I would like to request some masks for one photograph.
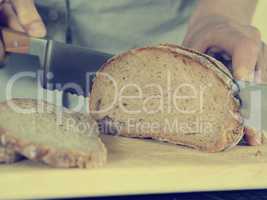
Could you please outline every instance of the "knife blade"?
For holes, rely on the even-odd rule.
[[[267,84],[263,83],[261,84],[253,82],[243,81],[235,81],[238,85],[240,90],[239,95],[242,102],[241,109],[241,114],[244,119],[244,124],[245,126],[253,128],[258,131],[263,131],[267,132],[267,100],[266,102],[267,96]],[[221,49],[214,47],[210,47],[205,53],[209,55],[219,61],[223,64],[228,68],[230,72],[233,72],[232,57],[228,53]]]
[[[63,91],[78,95],[87,96],[89,95],[92,80],[96,72],[98,71],[102,64],[112,57],[111,54],[99,52],[86,48],[59,42],[48,39],[34,38],[30,37],[23,33],[20,33],[6,28],[2,28],[1,31],[2,38],[6,52],[25,54],[36,56],[39,58],[40,66],[42,73],[42,78],[41,83],[45,89]]]
[[[259,131],[263,130],[267,132],[267,100],[266,102],[267,96],[267,84],[258,84],[251,82],[241,81],[237,81],[238,84],[240,89],[239,95],[242,101],[241,112],[242,115],[244,119],[244,123],[246,127],[251,127]]]
[[[91,82],[94,77],[95,72],[98,71],[102,64],[106,62],[113,55],[106,53],[94,51],[90,49],[62,43],[47,39],[42,39],[32,38],[23,34],[5,28],[1,30],[6,52],[9,52],[27,54],[33,55],[38,57],[40,62],[40,67],[43,71],[43,79],[42,83],[44,88],[51,90],[57,90],[81,96],[81,95],[87,97],[90,91]],[[241,112],[246,126],[252,127],[258,130],[267,130],[267,100],[267,84],[258,84],[242,81],[237,81],[240,89],[240,95],[242,102]],[[231,70],[231,57],[224,52],[210,49],[206,53],[220,61]]]

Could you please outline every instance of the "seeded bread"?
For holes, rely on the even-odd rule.
[[[57,167],[75,168],[76,167],[82,168],[103,166],[102,165],[106,162],[107,154],[106,148],[99,138],[99,134],[97,124],[89,115],[74,112],[45,102],[28,99],[14,99],[6,102],[0,103],[0,132],[1,144],[5,147],[16,151],[31,160],[40,161],[52,166]]]
[[[15,152],[15,151],[4,147],[0,145],[0,164],[10,164],[18,161],[23,159],[23,157]]]
[[[192,147],[203,151],[212,152],[216,152],[228,149],[236,145],[243,138],[243,124],[240,112],[240,103],[238,97],[238,88],[230,72],[223,64],[208,56],[192,50],[187,49],[174,45],[166,44],[144,48],[134,49],[112,58],[103,65],[101,69],[97,74],[93,84],[89,103],[92,116],[99,122],[101,132],[129,137],[145,138],[149,138]]]

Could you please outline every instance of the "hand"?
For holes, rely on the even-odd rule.
[[[223,17],[217,16],[208,16],[210,17],[205,17],[190,25],[186,36],[183,43],[184,46],[195,49],[203,53],[204,53],[210,48],[214,48],[219,49],[225,52],[232,57],[233,74],[236,79],[240,80],[253,81],[255,74],[256,68],[256,64],[261,48],[261,38],[260,33],[257,29],[252,26],[248,25],[242,25],[227,19]]]
[[[232,61],[231,65],[233,74],[236,79],[241,80],[254,81],[258,83],[267,83],[267,49],[265,44],[261,42],[260,32],[255,28],[249,25],[242,25],[219,16],[212,17],[208,17],[198,20],[198,23],[189,25],[188,31],[183,43],[184,46],[195,49],[205,54],[210,48],[214,48],[220,51],[226,52],[231,57]],[[263,140],[263,136],[262,132],[257,132],[249,128],[245,128],[245,139],[249,145],[256,145],[261,144]]]
[[[30,36],[35,37],[44,37],[46,34],[46,29],[44,24],[40,16],[37,11],[33,0],[0,0],[0,22],[1,26],[7,27],[16,31],[24,32]],[[2,62],[4,58],[5,54],[2,42],[0,40],[0,62]]]

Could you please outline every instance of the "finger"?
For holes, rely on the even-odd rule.
[[[0,0],[0,10],[1,10],[4,3],[4,0]]]
[[[205,53],[208,49],[213,48],[220,49],[225,51],[231,55],[232,55],[235,46],[240,35],[237,35],[234,31],[233,33],[224,31],[222,32],[218,31],[214,31],[211,33],[210,31],[209,33],[203,32],[199,32],[200,37],[194,37],[189,35],[185,40],[183,44],[187,47],[192,48],[200,52]],[[228,36],[230,35],[231,37]]]
[[[1,66],[5,56],[4,47],[1,41],[0,42],[0,66]]]
[[[251,128],[246,127],[244,130],[244,138],[247,144],[253,146],[261,145],[263,142],[263,133],[261,131],[257,131]]]
[[[44,37],[46,34],[46,29],[44,24],[40,16],[37,11],[33,0],[22,0],[24,1],[18,0],[11,0],[11,2],[17,14],[19,22],[27,33],[32,36],[37,37]]]
[[[222,32],[218,31],[211,34],[206,34],[200,38],[196,38],[195,41],[193,40],[187,43],[188,47],[192,48],[204,53],[209,49],[215,47],[220,49],[232,56],[233,75],[236,79],[241,80],[252,81],[254,78],[254,73],[258,55],[260,47],[260,42],[252,40],[238,32],[228,30]]]
[[[25,32],[25,31],[20,23],[16,14],[14,10],[13,9],[11,4],[7,2],[3,6],[2,12],[5,17],[5,26],[6,26],[16,31]]]
[[[267,83],[267,48],[266,44],[262,42],[261,49],[259,54],[257,63],[256,67],[255,78],[255,82],[258,83]]]
[[[234,77],[239,80],[252,81],[254,81],[256,66],[258,56],[260,49],[260,43],[258,43],[254,41],[244,37],[245,38],[240,39],[238,44],[234,49],[233,56],[232,54],[233,73]]]

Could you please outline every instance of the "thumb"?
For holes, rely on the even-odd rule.
[[[44,37],[46,34],[46,29],[44,24],[40,16],[37,11],[33,0],[11,0],[11,2],[17,14],[18,20],[22,26],[26,33],[27,33],[31,36],[36,37]]]

